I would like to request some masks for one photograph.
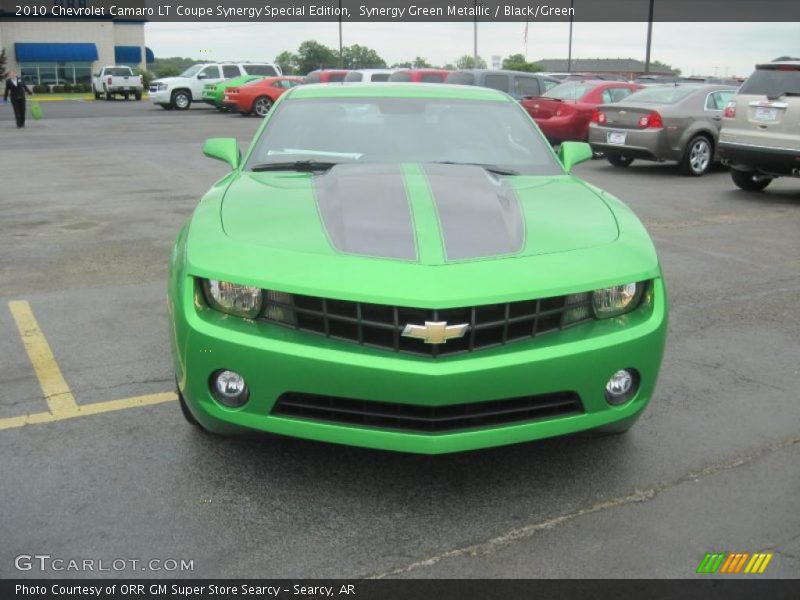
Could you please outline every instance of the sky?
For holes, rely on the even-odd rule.
[[[653,26],[652,58],[681,69],[684,75],[748,76],[757,62],[766,62],[783,55],[800,56],[800,40],[797,23],[682,23],[656,22]],[[338,49],[338,23],[159,23],[151,22],[146,25],[146,42],[157,56],[183,56],[213,60],[271,61],[283,50],[295,51],[302,41],[312,39]],[[420,55],[433,64],[453,63],[458,57],[473,52],[473,23],[390,23],[370,22],[343,24],[343,45],[357,44],[374,48],[389,64],[410,60]],[[644,60],[647,23],[616,23],[576,22],[573,27],[573,58],[633,58]],[[523,39],[524,23],[479,23],[478,53],[490,64],[492,55],[527,54]],[[527,51],[528,60],[547,58],[567,58],[568,23],[539,23],[529,24]]]

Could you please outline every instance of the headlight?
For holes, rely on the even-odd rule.
[[[166,91],[168,88],[168,84],[161,82],[155,82],[155,86],[157,91]]]
[[[202,281],[206,299],[211,307],[225,313],[246,318],[254,318],[259,314],[262,304],[262,292],[260,288],[241,285],[212,279]]]
[[[644,283],[631,283],[598,290],[593,292],[593,298],[592,302],[594,313],[597,318],[607,318],[617,316],[629,312],[638,306],[644,287]]]

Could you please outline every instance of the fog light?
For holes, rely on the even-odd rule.
[[[638,389],[639,381],[638,373],[632,369],[622,369],[613,374],[605,386],[605,394],[607,402],[613,405],[619,405],[624,403],[633,397]]]
[[[233,371],[227,370],[221,370],[213,373],[210,384],[211,390],[213,397],[222,404],[229,407],[239,407],[247,402],[249,395],[249,391],[243,377],[239,374]]]

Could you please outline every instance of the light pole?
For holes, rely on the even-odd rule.
[[[654,0],[650,0],[649,5],[648,27],[647,32],[646,52],[645,65],[645,73],[650,73],[651,52],[652,32],[653,19],[654,7]]]

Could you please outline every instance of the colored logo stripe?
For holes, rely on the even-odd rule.
[[[741,573],[750,574],[760,574],[765,572],[767,566],[773,557],[773,553],[755,553],[751,555],[750,553],[706,553],[696,571],[699,574],[712,574],[716,573],[725,574],[737,574]]]

